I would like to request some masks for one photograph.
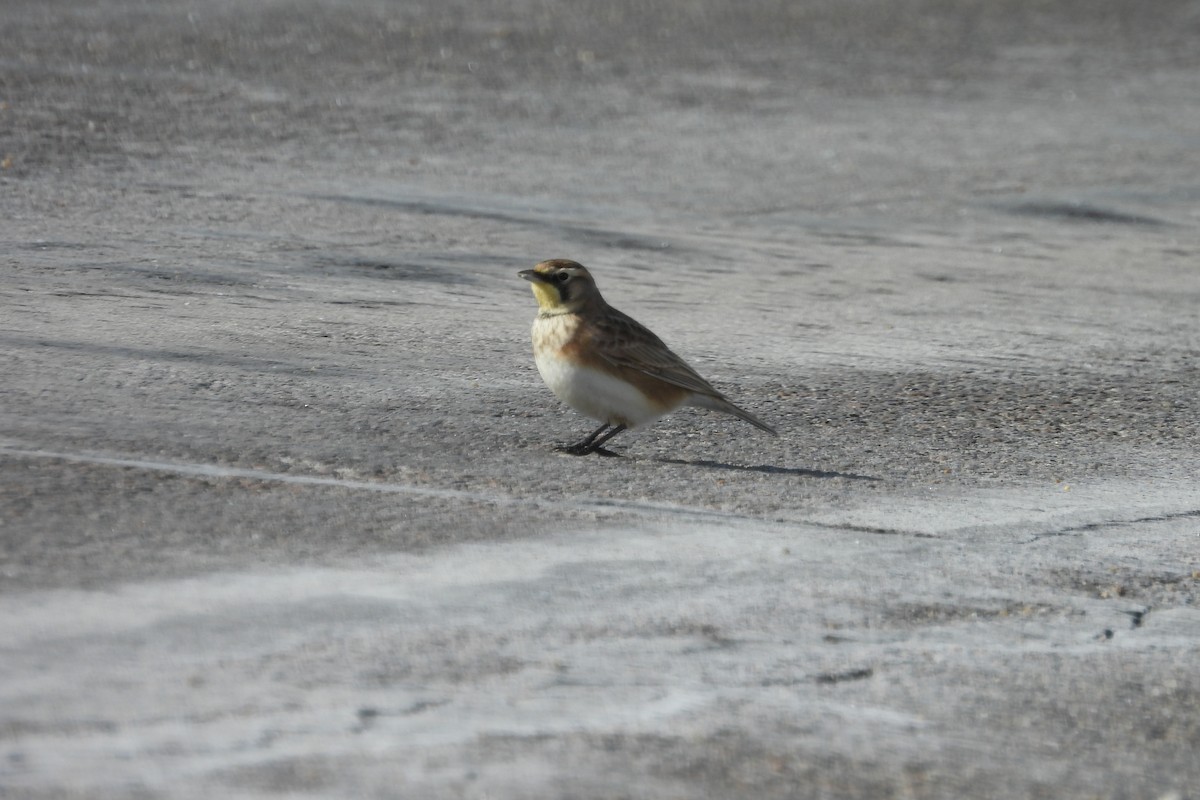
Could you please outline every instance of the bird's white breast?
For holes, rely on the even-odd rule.
[[[564,356],[560,350],[569,338],[569,329],[560,316],[536,319],[533,330],[535,362],[543,380],[559,399],[581,413],[598,420],[612,424],[623,424],[631,428],[654,421],[669,411],[653,403],[633,385],[607,372],[586,366]]]

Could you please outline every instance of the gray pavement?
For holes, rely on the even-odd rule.
[[[456,3],[9,2],[0,34],[0,798],[256,798],[1195,797],[1200,777],[1200,156],[1200,15],[1194,2],[894,3]],[[646,323],[718,387],[781,430],[777,440],[728,417],[689,409],[613,442],[622,459],[572,458],[552,450],[590,427],[541,386],[527,344],[535,303],[515,271],[552,256],[587,263],[610,302]]]

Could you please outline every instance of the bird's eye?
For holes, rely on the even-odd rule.
[[[563,271],[555,274],[554,278],[556,282],[561,283],[566,283],[569,279],[569,273]]]

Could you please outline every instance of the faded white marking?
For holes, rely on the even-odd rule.
[[[239,478],[287,484],[332,487],[370,492],[488,503],[496,505],[585,510],[592,513],[629,514],[651,516],[666,514],[718,519],[766,522],[755,517],[669,503],[633,502],[602,498],[580,497],[573,500],[546,500],[541,498],[383,482],[360,481],[333,477],[309,476],[199,463],[155,461],[133,457],[117,457],[85,453],[73,453],[12,446],[10,441],[0,445],[0,454],[29,458],[38,458],[130,468],[208,478]]]

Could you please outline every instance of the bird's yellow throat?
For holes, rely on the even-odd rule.
[[[530,285],[534,295],[538,303],[540,311],[552,311],[560,309],[562,305],[561,299],[558,291],[555,286],[541,282],[535,282]]]

